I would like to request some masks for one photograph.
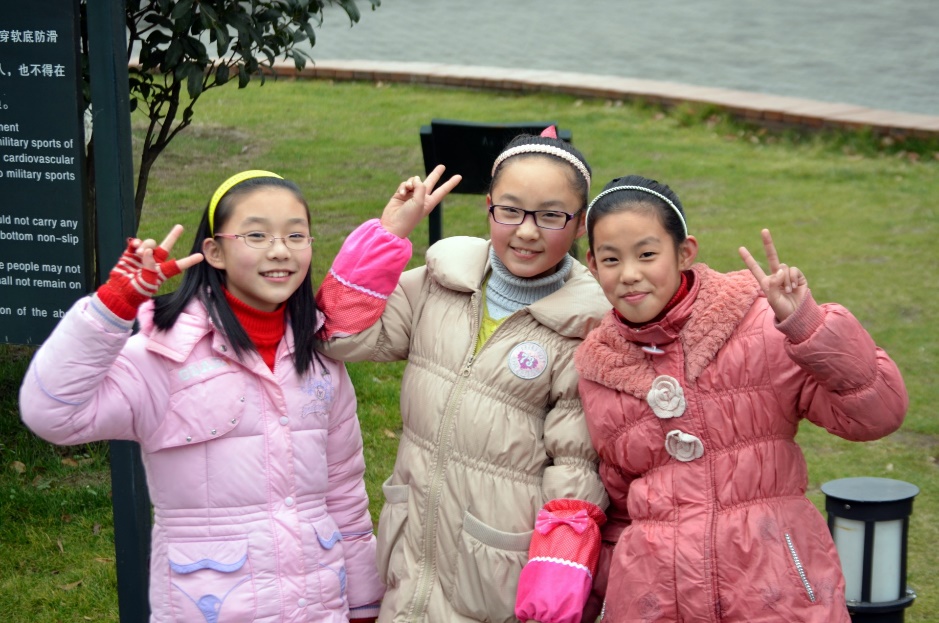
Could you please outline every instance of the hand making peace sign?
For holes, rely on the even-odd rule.
[[[184,230],[182,225],[176,224],[170,231],[158,247],[153,239],[148,239],[140,241],[136,248],[136,253],[140,258],[145,269],[156,271],[158,262],[167,268],[164,273],[168,271],[167,261],[174,262],[179,271],[172,270],[173,275],[182,272],[203,260],[203,254],[195,253],[183,258],[169,260],[172,249]]]
[[[739,248],[740,255],[747,266],[757,280],[776,316],[777,320],[781,322],[790,316],[800,304],[808,291],[807,280],[799,268],[779,262],[779,258],[770,233],[768,229],[762,229],[761,234],[766,255],[769,265],[769,274],[765,273],[759,264],[744,246]]]
[[[434,187],[440,179],[445,169],[444,165],[437,165],[423,182],[418,176],[412,177],[400,184],[397,190],[387,204],[381,217],[381,224],[385,229],[401,238],[407,238],[422,218],[426,217],[453,188],[462,180],[462,176],[458,174],[454,175],[439,188],[434,191]]]
[[[128,320],[133,319],[139,306],[149,298],[155,296],[162,283],[203,260],[203,255],[199,252],[177,260],[169,259],[172,248],[184,230],[181,225],[175,225],[159,246],[153,239],[142,240],[135,238],[129,239],[127,247],[115,266],[110,272],[108,281],[97,290],[98,297],[109,309],[120,317]]]

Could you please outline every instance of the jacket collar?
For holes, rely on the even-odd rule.
[[[700,263],[693,266],[695,277],[690,293],[660,322],[634,330],[620,322],[611,311],[605,316],[599,329],[591,334],[575,355],[575,361],[582,377],[644,399],[656,375],[650,356],[642,350],[642,346],[653,344],[662,347],[679,340],[685,359],[685,376],[687,381],[693,383],[714,358],[736,329],[757,298],[762,294],[758,284],[749,271],[738,271],[725,274],[714,271]]]
[[[141,306],[138,317],[142,334],[148,336],[147,349],[176,362],[183,362],[188,358],[194,348],[205,336],[212,334],[212,346],[214,351],[231,353],[227,346],[228,339],[215,325],[201,301],[193,299],[179,316],[171,329],[164,331],[157,330],[153,323],[153,301],[147,301]],[[294,348],[294,339],[291,327],[287,325],[284,336],[285,346],[284,356],[292,355]],[[323,324],[322,314],[317,314],[317,331]]]
[[[583,265],[575,260],[567,280],[562,288],[525,308],[536,321],[563,336],[582,339],[597,326],[610,306],[597,282]],[[429,275],[441,285],[451,290],[473,294],[480,293],[489,270],[489,241],[475,237],[456,236],[446,238],[433,245],[426,254],[426,265]]]

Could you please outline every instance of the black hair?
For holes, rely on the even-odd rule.
[[[500,162],[493,173],[489,188],[489,192],[491,193],[507,163],[516,161],[523,158],[538,157],[545,157],[567,165],[570,169],[569,177],[572,188],[582,199],[580,209],[586,208],[588,202],[589,182],[582,172],[562,157],[545,152],[534,151],[520,153],[509,157]],[[512,139],[505,147],[500,154],[513,148],[526,145],[544,145],[558,148],[567,152],[583,164],[589,174],[592,175],[592,171],[583,154],[569,143],[561,139],[527,134],[521,134]]]
[[[683,207],[677,195],[669,186],[638,175],[629,175],[613,179],[607,184],[588,209],[586,224],[589,248],[593,250],[594,240],[593,234],[595,225],[601,218],[610,214],[632,211],[645,211],[655,215],[674,242],[676,249],[687,237],[683,220],[685,216]],[[619,189],[604,195],[605,191],[622,186],[633,186],[641,189]],[[677,208],[678,212],[660,197],[653,193],[664,196]],[[644,192],[642,188],[653,192]]]
[[[203,261],[186,270],[180,285],[174,292],[155,298],[154,321],[156,328],[163,330],[170,329],[193,298],[199,299],[205,306],[212,320],[226,335],[236,356],[241,360],[244,353],[257,350],[255,346],[228,303],[224,295],[225,273]],[[323,365],[314,349],[319,339],[314,330],[318,312],[312,282],[309,276],[285,303],[286,318],[292,329],[294,337],[294,366],[299,376],[305,374],[315,360]],[[233,212],[238,198],[262,188],[273,187],[288,189],[305,207],[309,221],[309,207],[298,186],[290,181],[272,177],[248,178],[236,185],[225,194],[218,203],[214,213],[214,228],[209,227],[208,205],[204,212],[190,253],[201,253],[203,241],[212,237],[212,231],[219,231]]]

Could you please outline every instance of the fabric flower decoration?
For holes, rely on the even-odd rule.
[[[647,401],[656,416],[663,419],[678,417],[684,413],[686,406],[683,389],[675,378],[665,375],[661,375],[654,380],[651,388],[647,395]]]
[[[669,432],[666,437],[665,443],[665,447],[668,454],[677,460],[684,462],[689,462],[701,457],[704,452],[703,444],[696,436],[688,434],[676,429]]]

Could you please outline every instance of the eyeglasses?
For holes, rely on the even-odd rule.
[[[554,230],[564,229],[569,221],[579,214],[580,210],[572,214],[561,211],[547,210],[530,211],[509,206],[497,205],[489,205],[489,212],[497,223],[508,225],[520,225],[528,215],[532,215],[536,226],[543,229]]]
[[[226,234],[218,233],[213,236],[217,237],[233,239],[241,238],[248,247],[256,249],[267,249],[272,247],[277,240],[282,240],[287,248],[293,250],[303,250],[310,247],[314,239],[314,237],[299,233],[293,233],[283,237],[277,237],[265,232],[250,232],[246,234]]]

